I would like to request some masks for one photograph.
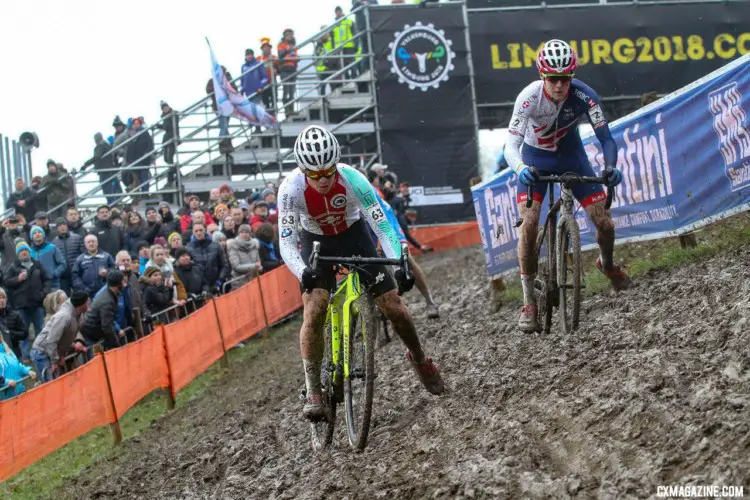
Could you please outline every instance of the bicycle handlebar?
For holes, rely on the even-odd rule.
[[[317,269],[318,262],[325,262],[345,265],[349,264],[353,265],[364,264],[389,265],[399,266],[403,271],[406,278],[411,279],[412,273],[408,258],[409,254],[408,245],[404,243],[401,244],[401,258],[397,259],[370,257],[358,257],[320,256],[321,247],[321,243],[316,241],[313,244],[313,250],[310,259],[310,264],[313,270]]]
[[[599,177],[583,176],[573,173],[566,173],[558,175],[539,175],[536,180],[539,182],[545,182],[566,184],[575,182],[584,183],[602,184],[607,186],[607,196],[605,204],[605,209],[610,209],[614,194],[614,186],[608,186],[605,177]],[[527,186],[527,197],[526,204],[527,208],[530,208],[533,202],[533,185]],[[608,168],[605,172],[609,172]]]

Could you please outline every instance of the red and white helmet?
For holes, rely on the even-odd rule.
[[[541,74],[573,74],[578,66],[578,61],[577,54],[567,42],[558,39],[554,39],[546,42],[539,52],[536,62],[538,70]]]

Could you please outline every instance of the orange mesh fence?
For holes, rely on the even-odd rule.
[[[294,274],[285,266],[283,266],[260,276],[260,281],[265,304],[268,323],[273,324],[288,315],[302,307],[302,300],[299,281]]]
[[[260,295],[260,290],[257,278],[238,289],[215,299],[217,313],[224,337],[226,348],[229,348],[261,331],[265,327],[263,312],[263,307]]]
[[[141,399],[155,389],[169,387],[169,375],[163,341],[163,332],[161,328],[157,328],[152,334],[121,348],[104,353],[117,415],[119,419]]]
[[[80,436],[92,430],[115,420],[109,397],[102,356],[95,356],[93,360],[52,382],[46,383],[19,396],[0,403],[0,482],[4,480],[48,454]]]
[[[171,371],[173,396],[223,355],[223,348],[219,331],[219,327],[212,303],[208,303],[186,318],[164,326],[164,338],[169,365]]]
[[[433,247],[433,251],[438,251],[464,247],[481,244],[481,237],[477,225],[473,224],[472,226],[464,227],[456,231],[434,239],[430,240],[428,244]]]
[[[462,223],[436,226],[410,228],[411,233],[413,234],[414,238],[424,245],[432,245],[434,250],[444,250],[452,247],[445,246],[437,249],[433,243],[439,240],[444,240],[445,236],[453,235],[457,233],[468,235],[465,231],[471,227],[479,235],[476,220]],[[421,253],[416,249],[409,249],[413,253]]]

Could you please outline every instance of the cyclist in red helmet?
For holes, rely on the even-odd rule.
[[[517,199],[523,223],[519,231],[518,254],[524,302],[519,321],[519,328],[524,331],[534,331],[538,329],[535,298],[533,288],[537,263],[533,248],[536,240],[541,206],[547,190],[547,183],[536,182],[538,175],[574,172],[584,176],[596,176],[584,149],[577,127],[582,116],[586,116],[602,146],[606,169],[604,173],[610,186],[617,186],[622,180],[622,174],[617,168],[617,147],[601,108],[600,98],[593,89],[574,77],[578,64],[578,58],[572,47],[564,41],[555,39],[545,43],[539,53],[536,64],[541,78],[526,87],[517,98],[508,131],[509,135],[505,147],[505,158],[524,186],[533,186],[533,205],[526,209],[527,189],[519,189]],[[596,262],[597,267],[609,280],[616,291],[629,287],[629,277],[613,261],[615,230],[611,212],[605,209],[606,194],[601,185],[578,183],[571,189],[597,230],[596,239],[600,249],[600,255]]]

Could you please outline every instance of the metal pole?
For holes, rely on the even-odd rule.
[[[461,6],[463,17],[466,48],[466,55],[470,80],[471,95],[474,124],[475,133],[476,163],[477,170],[479,170],[479,164],[481,156],[480,152],[479,135],[479,124],[478,113],[476,103],[476,95],[474,77],[474,70],[471,52],[471,47],[469,31],[469,24],[468,13],[466,3],[462,3]]]
[[[368,44],[369,48],[367,57],[369,57],[370,75],[370,91],[373,98],[374,108],[374,122],[376,137],[376,142],[378,158],[380,162],[383,162],[381,141],[379,119],[379,110],[377,93],[376,88],[376,78],[374,61],[375,55],[372,38],[372,32],[370,16],[370,8],[368,4],[365,9],[365,13],[367,36]]]
[[[32,171],[32,165],[31,148],[27,148],[25,152],[26,165],[27,169],[31,176]]]
[[[3,204],[4,209],[7,209],[4,204],[5,202],[5,198],[10,195],[13,191],[9,186],[8,177],[10,177],[6,175],[6,163],[2,145],[3,136],[0,133],[0,187],[5,196],[0,200]]]
[[[178,148],[179,144],[177,131],[178,123],[176,112],[172,109],[173,130],[174,150],[174,157],[173,157],[175,172],[175,184],[177,192],[174,196],[175,205],[180,205],[179,200],[183,199],[182,188],[181,170],[180,166]]]

